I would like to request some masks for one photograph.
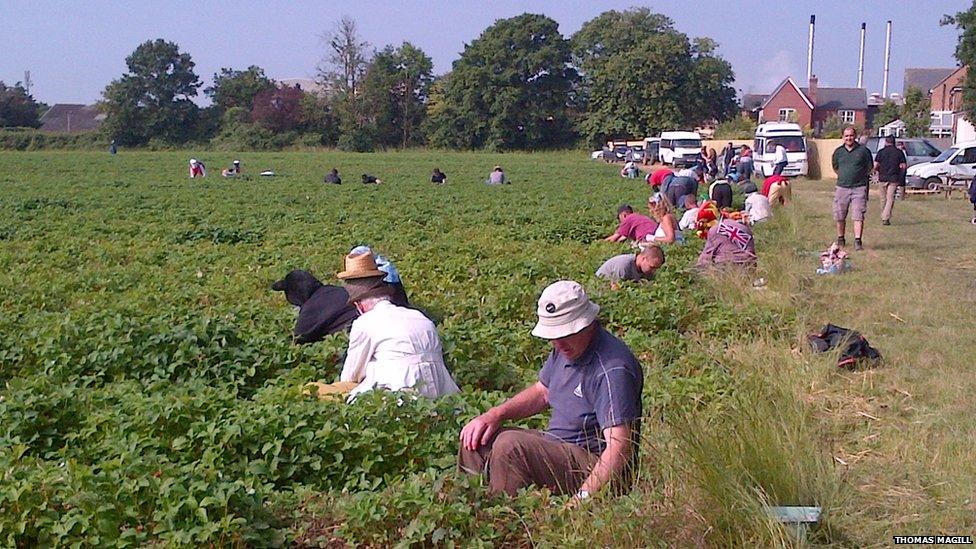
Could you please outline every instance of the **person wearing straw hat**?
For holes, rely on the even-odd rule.
[[[379,388],[395,391],[410,390],[425,397],[434,398],[460,391],[444,364],[441,341],[433,323],[419,311],[396,305],[390,302],[394,290],[382,279],[388,274],[378,269],[372,253],[346,255],[343,270],[336,275],[344,281],[350,303],[354,304],[360,315],[352,324],[349,337],[349,346],[340,376],[340,383],[357,383],[349,393],[349,400],[366,391]]]
[[[538,381],[498,406],[494,407],[467,423],[460,432],[458,468],[469,473],[487,475],[490,492],[514,495],[522,488],[531,485],[544,486],[558,494],[576,494],[569,505],[575,505],[608,485],[617,490],[628,487],[637,449],[635,441],[642,413],[641,398],[643,375],[641,365],[627,346],[602,326],[597,319],[600,308],[590,300],[579,283],[565,280],[553,283],[542,292],[538,304],[538,321],[531,334],[550,341],[552,350],[539,373]],[[543,412],[551,408],[551,417],[547,431],[501,427],[504,422],[527,418]]]

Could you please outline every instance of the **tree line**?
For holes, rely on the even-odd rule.
[[[532,150],[565,147],[582,142],[599,143],[609,138],[652,135],[666,129],[689,128],[709,120],[725,121],[737,113],[732,66],[716,53],[717,44],[709,38],[690,39],[666,16],[641,8],[601,13],[568,38],[560,34],[557,22],[545,15],[525,14],[496,21],[465,47],[446,75],[434,76],[432,59],[421,49],[407,42],[376,51],[360,35],[354,20],[344,16],[324,38],[327,52],[317,70],[318,91],[278,85],[257,65],[241,69],[223,68],[213,76],[213,84],[203,89],[190,54],[162,38],[141,43],[126,59],[127,72],[106,86],[100,106],[106,117],[100,131],[121,145],[136,146],[158,143],[174,145],[206,141],[219,148],[275,148],[294,144],[331,146],[358,151],[426,145],[443,148],[506,150]],[[202,109],[193,101],[201,92],[211,99],[212,105]]]

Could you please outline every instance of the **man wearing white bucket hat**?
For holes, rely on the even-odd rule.
[[[636,452],[635,440],[641,415],[642,367],[627,346],[601,326],[597,319],[599,307],[588,298],[581,285],[572,281],[557,281],[544,290],[538,302],[538,321],[531,334],[550,341],[553,349],[540,371],[538,381],[515,396],[470,421],[460,432],[459,467],[466,472],[487,475],[490,492],[515,495],[519,489],[530,485],[545,486],[557,494],[575,494],[575,500],[585,500],[610,483],[618,490],[628,486]],[[542,431],[500,427],[504,421],[524,419],[548,409],[552,412],[548,430]]]

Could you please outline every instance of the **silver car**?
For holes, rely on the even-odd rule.
[[[896,144],[901,143],[905,144],[905,149],[908,167],[926,162],[930,162],[937,157],[943,152],[925,138],[896,138]],[[874,158],[884,137],[869,137],[866,145],[871,152]],[[907,181],[908,186],[913,187],[916,182],[911,181]],[[876,178],[873,175],[872,180]]]

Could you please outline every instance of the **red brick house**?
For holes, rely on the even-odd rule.
[[[800,87],[788,76],[775,90],[766,97],[758,109],[758,122],[794,120],[802,126],[819,130],[827,119],[836,115],[848,124],[864,127],[867,121],[867,94],[863,88],[822,88],[818,86],[817,77],[811,77],[808,87]]]
[[[962,117],[962,85],[968,71],[968,66],[963,66],[955,69],[930,89],[921,89],[927,93],[931,102],[931,112],[930,131],[933,136],[940,137],[948,137],[956,135],[959,121]]]

